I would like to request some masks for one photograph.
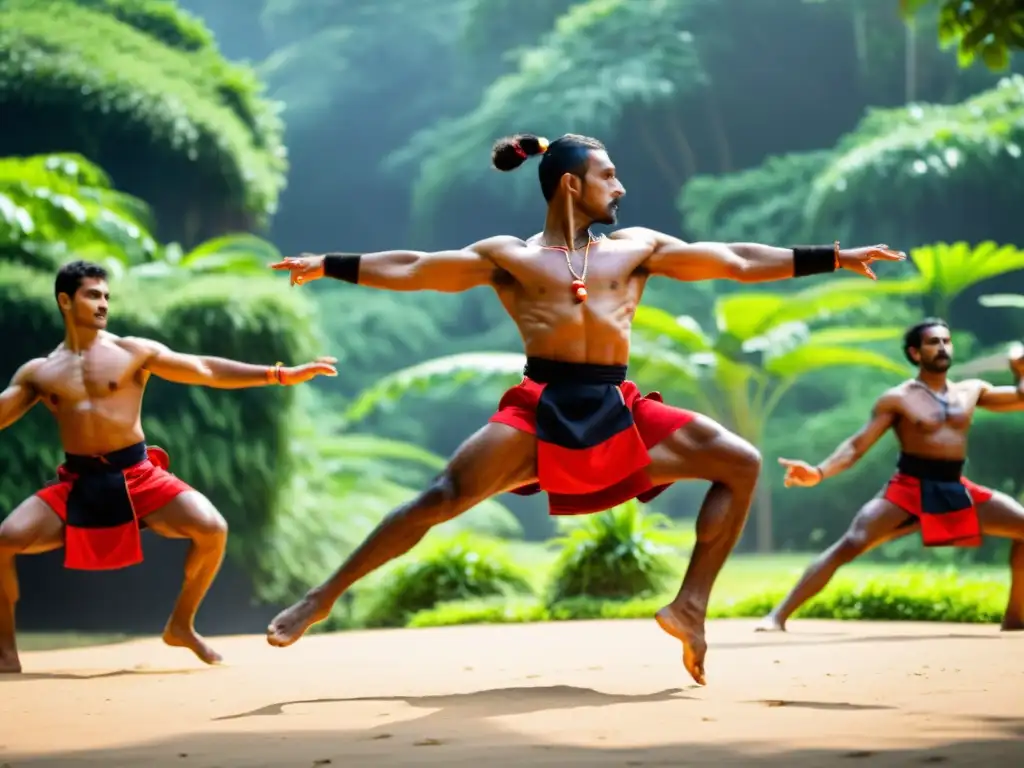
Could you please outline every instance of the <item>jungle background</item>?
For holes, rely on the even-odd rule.
[[[489,147],[502,134],[583,132],[604,139],[628,190],[619,223],[652,227],[692,240],[889,244],[911,254],[906,264],[879,266],[879,283],[844,274],[768,284],[652,282],[636,321],[630,378],[672,402],[707,413],[751,440],[764,452],[764,475],[745,536],[713,594],[712,615],[762,615],[892,473],[897,447],[888,436],[856,468],[812,490],[782,488],[778,456],[820,460],[864,422],[877,395],[913,373],[899,350],[904,326],[936,313],[953,323],[960,372],[1010,384],[1004,351],[1024,330],[1024,226],[1020,222],[1024,134],[1023,17],[1013,4],[871,0],[398,0],[0,0],[0,249],[1,377],[60,343],[63,327],[51,292],[54,270],[74,257],[101,261],[112,274],[111,331],[155,337],[176,349],[269,364],[338,356],[339,376],[302,387],[223,392],[152,382],[143,412],[149,442],[167,447],[174,471],[214,500],[231,524],[229,559],[199,618],[206,633],[260,631],[275,611],[324,578],[389,509],[411,497],[490,413],[522,368],[519,337],[491,292],[395,295],[326,281],[297,290],[266,267],[284,253],[454,248],[497,232],[527,236],[539,229],[544,208],[532,162],[513,175],[490,170]],[[411,554],[367,579],[321,628],[649,615],[679,583],[706,483],[680,483],[647,507],[630,504],[594,517],[553,522],[543,496],[499,498],[434,531]],[[1007,543],[993,539],[977,550],[924,550],[914,536],[889,544],[848,569],[799,616],[997,621],[1005,603]],[[62,570],[60,553],[20,558],[20,627],[37,632],[156,632],[178,589],[185,544],[146,536],[146,563],[128,571],[86,574]],[[62,456],[50,415],[39,407],[0,436],[0,514],[6,514],[51,477]],[[970,440],[971,478],[1018,497],[1024,490],[1016,448],[1024,426],[1019,414],[979,414]]]

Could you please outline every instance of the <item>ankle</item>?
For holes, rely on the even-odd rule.
[[[681,591],[671,603],[672,609],[677,613],[693,620],[704,621],[706,618],[708,600],[703,595],[697,594],[691,591]]]

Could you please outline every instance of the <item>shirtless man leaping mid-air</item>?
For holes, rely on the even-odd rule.
[[[538,180],[548,208],[544,230],[526,240],[510,236],[491,237],[458,250],[436,252],[394,251],[365,254],[303,255],[271,266],[290,272],[292,285],[326,277],[381,290],[460,292],[484,285],[493,289],[520,331],[527,360],[522,382],[505,392],[492,419],[458,448],[448,465],[422,493],[389,514],[329,579],[274,619],[267,630],[270,644],[291,645],[313,624],[326,618],[336,600],[362,577],[413,547],[432,527],[460,515],[487,498],[509,491],[524,494],[547,492],[551,514],[583,514],[603,511],[632,498],[649,501],[678,479],[701,479],[713,482],[696,520],[697,541],[678,596],[655,615],[662,629],[682,642],[684,664],[695,681],[704,685],[704,628],[709,592],[744,526],[762,460],[756,448],[705,416],[666,405],[656,392],[645,396],[626,378],[632,318],[648,280],[655,276],[690,282],[723,278],[752,284],[848,269],[871,278],[870,262],[905,258],[884,246],[841,250],[838,243],[820,247],[779,248],[749,243],[688,243],[646,228],[624,228],[602,238],[591,233],[593,224],[614,224],[624,189],[605,147],[595,139],[569,134],[551,143],[524,133],[496,142],[491,159],[497,169],[511,172],[529,156],[541,155]]]
[[[1024,410],[1024,354],[1012,354],[1009,365],[1018,383],[1014,386],[994,386],[982,380],[949,381],[948,376],[954,353],[949,327],[942,319],[929,318],[907,330],[904,340],[904,355],[919,371],[918,375],[881,394],[868,421],[859,432],[843,442],[828,458],[814,467],[803,461],[779,459],[786,469],[785,486],[810,487],[851,468],[891,428],[901,448],[897,470],[881,493],[858,511],[845,534],[813,562],[786,598],[758,625],[758,631],[784,631],[789,616],[826,586],[838,568],[877,546],[919,530],[925,546],[978,546],[984,534],[1012,539],[1010,551],[1011,588],[1002,626],[1006,630],[1024,630],[1024,507],[1005,494],[977,485],[962,475],[966,455],[969,428],[976,408],[1002,412]]]
[[[226,389],[299,384],[319,375],[337,375],[331,357],[296,367],[252,365],[219,358],[176,353],[162,344],[143,338],[119,337],[106,331],[110,294],[105,270],[98,265],[77,260],[62,267],[55,278],[55,296],[65,324],[65,340],[50,353],[21,365],[0,397],[0,430],[10,426],[41,401],[55,417],[65,455],[56,480],[23,502],[0,525],[0,673],[21,672],[15,636],[15,607],[19,594],[15,563],[16,555],[41,553],[64,547],[66,568],[92,570],[124,568],[142,562],[140,528],[146,527],[164,537],[190,539],[183,585],[162,637],[167,644],[188,648],[207,664],[219,662],[221,658],[194,629],[194,618],[222,563],[228,529],[224,518],[205,497],[168,471],[169,458],[163,450],[147,445],[141,423],[141,407],[146,384],[151,375],[176,383]]]

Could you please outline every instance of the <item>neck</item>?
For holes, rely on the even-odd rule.
[[[932,372],[921,369],[917,378],[921,383],[934,391],[940,392],[946,389],[947,383],[947,374],[944,372]]]
[[[65,321],[65,330],[64,345],[66,349],[74,353],[80,354],[90,348],[96,340],[99,334],[99,330],[78,327],[71,323]]]
[[[542,240],[545,245],[556,246],[564,246],[574,250],[583,246],[588,242],[590,235],[589,230],[592,220],[564,205],[555,203],[549,206],[546,217]]]

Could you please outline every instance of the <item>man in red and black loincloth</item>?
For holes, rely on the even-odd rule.
[[[757,449],[708,418],[664,404],[657,392],[644,396],[626,377],[632,319],[648,279],[657,275],[683,281],[727,279],[750,283],[786,279],[847,268],[874,279],[870,262],[906,258],[884,246],[840,250],[838,242],[822,247],[778,248],[755,244],[687,243],[647,228],[625,228],[599,239],[590,231],[593,224],[614,224],[624,188],[603,145],[595,139],[568,134],[549,144],[537,136],[522,134],[496,142],[491,159],[497,169],[510,172],[530,156],[540,155],[540,187],[548,204],[545,229],[527,240],[509,236],[489,238],[459,250],[434,253],[395,251],[367,254],[303,255],[271,266],[290,272],[292,285],[328,277],[383,290],[461,292],[483,285],[493,288],[522,335],[527,360],[523,382],[506,392],[490,422],[464,443],[432,485],[411,502],[391,512],[328,581],[274,619],[268,630],[268,642],[281,647],[295,642],[313,624],[327,617],[335,601],[357,580],[413,547],[433,527],[502,492],[548,493],[552,514],[580,514],[601,511],[632,498],[648,501],[678,479],[705,479],[714,483],[697,517],[697,542],[678,597],[655,615],[662,629],[682,642],[685,667],[698,683],[704,684],[704,623],[711,586],[744,527],[761,464]]]
[[[997,411],[1024,410],[1024,354],[1011,356],[1010,365],[1018,385],[996,387],[976,378],[954,383],[946,377],[954,356],[949,326],[942,319],[929,318],[907,330],[904,340],[904,354],[919,370],[919,375],[887,391],[877,400],[869,422],[855,435],[843,442],[825,461],[814,467],[802,461],[779,459],[786,468],[785,486],[811,487],[850,468],[891,428],[895,433],[901,449],[896,472],[881,493],[856,514],[846,534],[813,562],[790,593],[758,626],[758,631],[784,631],[789,616],[826,586],[838,568],[879,545],[920,529],[924,546],[980,546],[983,534],[1010,538],[1012,583],[1002,626],[1005,630],[1024,630],[1024,507],[1008,496],[973,483],[963,475],[969,428],[976,408]]]
[[[64,546],[66,568],[89,570],[118,569],[142,562],[141,527],[163,536],[191,540],[182,588],[163,635],[166,644],[188,648],[207,664],[222,659],[194,629],[195,616],[221,565],[227,537],[227,523],[206,497],[169,472],[168,454],[155,446],[147,446],[141,423],[141,404],[150,375],[177,383],[227,389],[298,384],[319,375],[336,375],[332,357],[292,368],[247,364],[216,357],[184,355],[148,339],[117,336],[106,331],[110,295],[106,271],[99,265],[77,260],[62,267],[55,278],[55,296],[65,323],[65,340],[48,355],[22,364],[0,396],[0,430],[12,425],[40,401],[54,414],[65,455],[56,480],[19,505],[0,525],[0,674],[21,672],[15,637],[15,604],[20,596],[14,560],[17,555],[43,553]]]

